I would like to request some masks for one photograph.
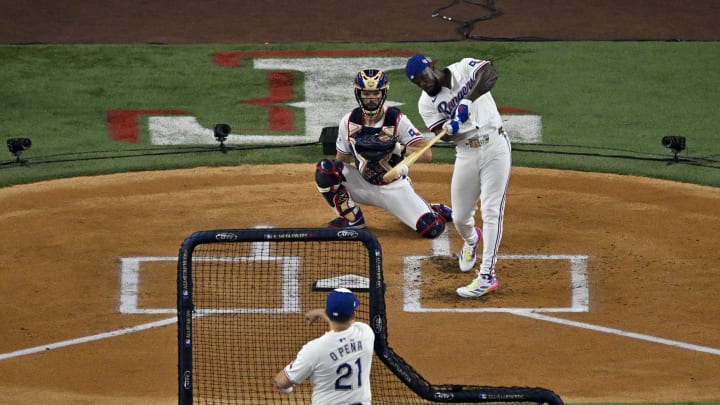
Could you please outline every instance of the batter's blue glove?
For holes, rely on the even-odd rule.
[[[448,135],[456,135],[459,131],[461,123],[457,118],[454,118],[447,121],[443,124],[443,129],[445,129],[446,130]]]
[[[462,99],[455,112],[454,117],[455,118],[461,122],[459,123],[465,123],[469,118],[470,113],[469,110],[471,103],[471,101],[467,99]]]

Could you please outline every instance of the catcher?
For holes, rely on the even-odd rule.
[[[328,224],[329,228],[365,229],[365,222],[361,208],[356,203],[372,205],[390,212],[423,237],[434,238],[443,232],[447,222],[452,222],[452,209],[442,204],[430,204],[415,192],[412,181],[408,175],[409,167],[402,165],[398,177],[385,183],[382,176],[393,167],[403,160],[404,156],[422,147],[425,142],[422,134],[398,108],[383,105],[388,96],[389,82],[384,72],[375,68],[359,71],[354,80],[355,97],[359,106],[343,116],[339,123],[335,159],[322,159],[317,164],[315,178],[317,187],[337,217]],[[433,158],[429,148],[417,161],[429,162]]]

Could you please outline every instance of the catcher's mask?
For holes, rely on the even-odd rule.
[[[375,118],[382,110],[383,105],[387,97],[387,93],[389,88],[389,82],[387,77],[383,71],[376,69],[367,69],[359,72],[356,76],[354,81],[355,97],[365,116],[370,119]],[[363,90],[380,91],[381,95],[379,103],[375,106],[367,106],[363,101],[361,95]]]

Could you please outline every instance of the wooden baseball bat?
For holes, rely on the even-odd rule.
[[[425,145],[408,156],[396,165],[383,176],[383,180],[386,182],[389,182],[398,176],[398,170],[401,165],[405,165],[409,167],[416,162],[418,158],[444,136],[447,134],[447,130],[445,128],[434,137],[431,140],[427,141]]]

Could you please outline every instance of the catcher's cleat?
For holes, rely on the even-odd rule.
[[[495,291],[498,287],[498,282],[495,276],[493,275],[480,274],[477,278],[472,281],[469,285],[458,288],[456,291],[459,296],[465,298],[473,298],[482,296],[490,292]]]
[[[474,245],[469,245],[465,242],[459,256],[459,267],[462,272],[466,272],[472,269],[476,261],[476,252],[482,238],[482,232],[479,227],[475,227],[477,235],[477,239]]]
[[[435,204],[430,204],[432,209],[445,219],[446,222],[451,222],[453,221],[452,216],[452,209],[444,204],[434,203]]]
[[[364,229],[365,227],[364,217],[361,215],[355,222],[351,222],[344,218],[345,217],[340,217],[336,218],[328,223],[327,228],[336,229]]]

